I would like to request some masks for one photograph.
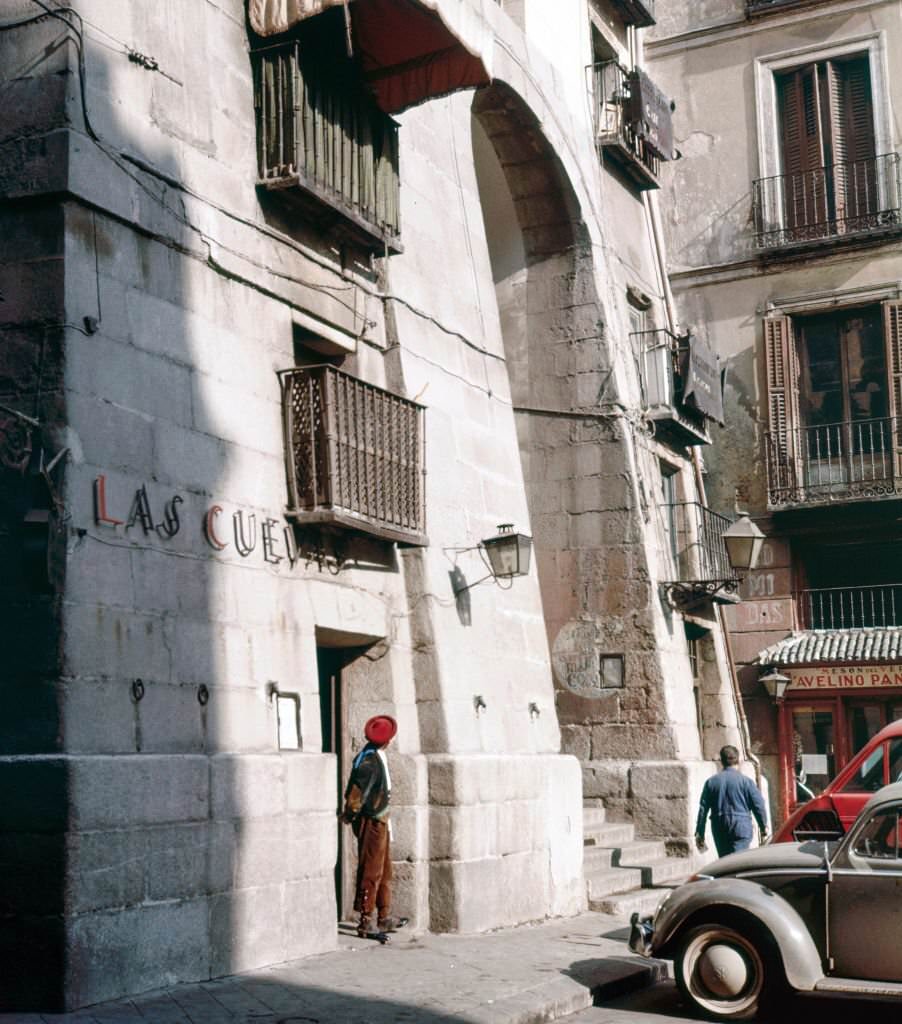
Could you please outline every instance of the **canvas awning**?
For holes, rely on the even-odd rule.
[[[491,79],[492,36],[480,3],[469,0],[349,0],[353,45],[366,78],[381,108],[388,113],[397,113],[424,100],[470,87],[488,84]],[[346,0],[249,0],[248,7],[251,26],[258,35],[265,37],[285,32],[303,20],[321,13],[328,8],[342,5]]]

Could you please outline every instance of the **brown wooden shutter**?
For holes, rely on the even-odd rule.
[[[799,384],[798,361],[794,345],[791,318],[784,316],[770,316],[763,320],[767,389],[769,438],[767,448],[768,476],[768,490],[773,503],[778,503],[791,493],[797,492],[800,485],[799,402]]]
[[[822,223],[827,219],[824,179],[824,138],[819,84],[816,65],[808,65],[778,79],[778,88],[782,135],[784,227],[791,230]]]
[[[826,61],[822,68],[825,101],[824,112],[828,189],[828,200],[836,220],[838,233],[870,226],[870,219],[879,209],[875,156],[875,145],[869,60],[865,57],[842,61]]]
[[[902,480],[902,417],[902,301],[885,301],[883,305],[883,309],[886,351],[886,364],[888,383],[888,413],[891,418],[891,434],[893,450],[893,471],[896,482]]]

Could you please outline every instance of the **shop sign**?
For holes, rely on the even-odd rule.
[[[791,680],[786,690],[807,692],[830,690],[852,690],[890,688],[902,687],[902,664],[884,666],[844,666],[792,668],[782,670]]]
[[[300,557],[293,529],[274,516],[263,516],[258,523],[258,514],[241,509],[234,510],[229,518],[221,504],[213,503],[205,509],[202,519],[202,534],[209,548],[218,553],[230,548],[244,560],[257,551],[265,562],[276,565],[285,560],[292,569]],[[147,485],[143,484],[134,491],[127,503],[119,506],[117,514],[112,497],[108,493],[105,474],[94,479],[94,525],[121,531],[126,536],[134,529],[146,537],[154,536],[164,541],[172,540],[180,531],[183,523],[185,499],[180,494],[173,494],[161,503],[148,492]]]

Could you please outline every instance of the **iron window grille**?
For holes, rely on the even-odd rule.
[[[330,72],[313,58],[303,59],[300,43],[296,40],[255,51],[252,55],[254,75],[258,157],[258,184],[266,189],[290,195],[299,191],[343,215],[360,233],[364,240],[395,252],[400,251],[400,199],[398,125],[351,76]]]
[[[410,546],[426,546],[425,509],[424,407],[326,364],[280,372],[289,503],[286,514],[300,524],[332,524]]]

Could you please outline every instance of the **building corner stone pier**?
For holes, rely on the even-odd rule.
[[[732,499],[709,507],[702,456],[718,429],[721,335],[699,309],[689,327],[667,280],[684,122],[693,108],[677,75],[647,60],[644,39],[671,30],[667,3],[437,0],[312,5],[294,24],[260,23],[242,0],[188,0],[172,4],[0,0],[0,614],[6,633],[0,693],[0,1011],[65,1011],[182,982],[203,981],[334,949],[338,924],[352,917],[355,849],[335,813],[368,717],[387,712],[400,726],[391,750],[394,904],[419,929],[472,933],[579,913],[599,898],[584,853],[584,824],[606,820],[687,858],[698,794],[723,742],[750,750],[721,616],[737,585],[721,537],[736,511]],[[530,570],[516,577],[490,574],[482,544],[502,523],[533,539]]]

